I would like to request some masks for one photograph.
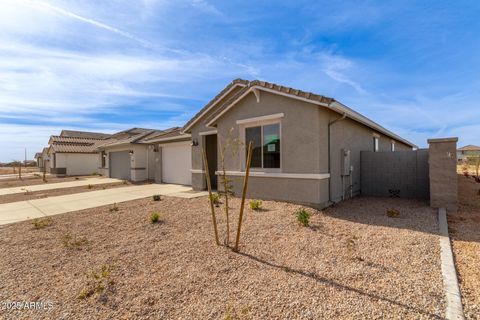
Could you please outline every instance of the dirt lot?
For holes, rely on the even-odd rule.
[[[117,212],[104,207],[54,216],[53,224],[42,229],[35,229],[30,221],[0,228],[0,300],[53,302],[51,311],[0,311],[11,317],[35,317],[62,319],[106,319],[309,319],[332,318],[442,318],[444,313],[442,282],[440,270],[436,212],[421,202],[396,199],[357,198],[322,212],[307,209],[313,214],[308,228],[297,224],[295,212],[300,206],[280,202],[264,201],[262,211],[247,211],[242,236],[241,253],[236,253],[224,246],[215,246],[207,198],[190,199],[164,198],[161,202],[145,199],[119,204]],[[160,213],[160,223],[150,224],[149,215],[154,209]],[[393,207],[400,211],[400,218],[386,217],[386,210]],[[225,222],[223,213],[219,219],[220,234],[225,235]],[[234,213],[240,208],[238,198],[231,203]]]
[[[95,176],[90,176],[68,177],[63,177],[47,176],[47,182],[44,182],[41,175],[38,176],[33,176],[25,177],[20,180],[17,178],[8,179],[4,179],[0,180],[0,188],[7,188],[25,186],[54,183],[61,182],[65,182],[79,180],[84,180],[87,178],[91,178]]]
[[[449,222],[449,230],[452,240],[457,270],[458,272],[465,314],[468,319],[480,319],[480,193],[480,184],[475,182],[473,178],[469,178],[459,175],[458,179],[459,187],[459,210],[457,214],[451,214],[448,216]]]
[[[9,174],[18,174],[18,167],[15,167],[15,169],[12,167],[0,167],[0,175]],[[36,172],[40,170],[36,167],[22,167],[22,173],[31,172]]]
[[[79,193],[101,190],[123,187],[129,186],[133,184],[129,182],[124,183],[120,182],[118,183],[114,183],[100,184],[88,186],[84,186],[68,188],[45,190],[33,192],[29,192],[27,186],[25,193],[12,194],[8,195],[4,195],[0,196],[0,204],[22,201],[38,199],[49,197]]]

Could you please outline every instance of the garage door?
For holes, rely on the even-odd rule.
[[[109,159],[110,177],[125,180],[130,180],[130,156],[129,151],[124,151],[120,152],[109,152]]]
[[[189,140],[188,142],[161,146],[162,154],[162,182],[167,183],[187,185],[191,185],[191,161],[192,157],[191,152],[191,146]]]

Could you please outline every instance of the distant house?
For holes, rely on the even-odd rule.
[[[66,130],[62,130],[59,136],[51,136],[49,140],[49,145],[46,156],[42,156],[46,172],[57,175],[66,175],[70,176],[81,175],[89,175],[98,171],[99,161],[97,147],[105,141],[111,135],[102,133]]]
[[[180,133],[180,128],[173,128],[166,130],[159,130],[140,128],[133,128],[114,134],[96,148],[100,153],[100,167],[99,172],[106,176],[114,178],[136,181],[153,180],[157,182],[184,184],[191,184],[190,179],[191,158],[190,135],[185,135]]]
[[[461,162],[465,161],[467,157],[472,156],[476,157],[480,157],[480,146],[470,145],[468,145],[461,148],[457,149],[457,161]]]

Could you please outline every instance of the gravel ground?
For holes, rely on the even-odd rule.
[[[38,199],[56,196],[87,192],[94,191],[124,187],[131,185],[133,184],[129,182],[126,183],[121,182],[117,183],[109,183],[103,184],[91,185],[91,189],[87,186],[83,186],[67,188],[46,190],[31,192],[20,193],[0,196],[0,204],[22,201]],[[28,187],[25,188],[28,190]]]
[[[281,202],[263,201],[263,211],[247,210],[242,235],[240,253],[214,243],[207,198],[185,199],[164,197],[160,202],[144,199],[118,204],[119,211],[111,212],[107,206],[54,216],[52,226],[34,230],[31,221],[0,227],[0,301],[51,301],[54,307],[49,311],[0,311],[5,318],[98,319],[248,319],[392,318],[396,319],[413,318],[418,319],[443,318],[444,306],[440,267],[436,212],[421,202],[397,199],[356,198],[322,212],[307,209],[312,215],[309,228],[298,225],[294,212],[301,206]],[[236,223],[239,199],[232,199],[232,230]],[[160,213],[160,223],[150,224],[149,215],[154,209]],[[388,207],[400,210],[400,217],[392,218],[385,216]],[[219,218],[219,233],[225,235],[225,219],[223,213]],[[68,234],[78,245],[68,242],[69,249],[61,240]],[[97,282],[87,275],[96,269]],[[90,296],[86,293],[95,288],[100,292]],[[87,297],[80,300],[80,293]]]
[[[68,177],[58,177],[50,176],[52,177],[47,176],[47,182],[43,182],[41,175],[37,176],[33,176],[25,177],[20,180],[18,178],[14,178],[10,179],[0,180],[0,188],[7,188],[25,186],[35,185],[42,184],[47,184],[61,182],[65,182],[74,181],[79,179],[81,180],[85,180],[85,178],[91,178],[92,176]]]
[[[473,178],[469,178],[459,175],[458,179],[459,187],[459,211],[455,214],[449,214],[448,218],[449,224],[449,231],[452,241],[456,266],[459,278],[465,315],[469,319],[480,319],[480,193],[480,184],[475,182]]]

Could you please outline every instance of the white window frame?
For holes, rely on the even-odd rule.
[[[392,140],[391,143],[391,151],[394,152],[395,152],[395,141]]]
[[[248,145],[246,143],[246,128],[256,127],[261,126],[261,141],[262,147],[261,158],[262,168],[257,168],[251,167],[250,170],[257,172],[263,172],[282,173],[282,156],[283,152],[282,125],[281,120],[277,118],[277,119],[259,121],[251,122],[247,122],[239,124],[241,140],[246,148],[242,148],[240,153],[241,159],[241,170],[244,171],[246,170],[246,154],[248,149]],[[271,125],[274,124],[279,124],[280,152],[280,168],[263,168],[264,163],[263,162],[263,126]]]
[[[374,136],[373,139],[374,148],[374,152],[378,152],[379,150],[379,138],[376,136]]]

